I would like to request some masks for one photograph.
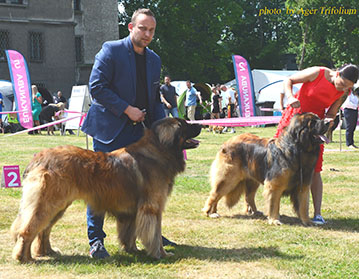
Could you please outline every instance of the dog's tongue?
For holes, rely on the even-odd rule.
[[[194,144],[198,144],[201,142],[195,139],[188,139],[187,142],[196,143]]]
[[[331,143],[330,142],[330,141],[327,137],[323,135],[319,135],[319,138],[324,142],[327,144]]]

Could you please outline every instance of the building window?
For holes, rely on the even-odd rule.
[[[74,10],[77,11],[81,11],[81,1],[79,0],[73,0]]]
[[[2,3],[8,5],[19,5],[23,6],[28,4],[28,0],[0,0],[0,4]]]
[[[84,60],[84,54],[83,41],[83,37],[81,36],[76,36],[75,39],[75,44],[76,58],[76,62],[78,63],[82,63]]]
[[[43,82],[33,82],[33,84],[37,86],[37,87],[41,89],[42,88],[46,88],[45,85],[45,83]]]
[[[6,56],[5,51],[7,48],[8,50],[10,46],[9,41],[9,31],[5,30],[0,30],[0,61],[4,61],[6,60]]]
[[[43,37],[42,33],[36,32],[30,32],[29,34],[30,54],[30,61],[37,62],[42,62],[44,58],[44,48]]]

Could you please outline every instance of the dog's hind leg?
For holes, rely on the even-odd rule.
[[[123,246],[126,252],[130,253],[137,252],[138,250],[136,244],[136,216],[127,214],[119,214],[115,217],[117,217],[117,225],[118,237],[120,242]]]
[[[47,222],[43,222],[38,216],[43,214],[39,212],[36,208],[27,218],[23,218],[22,224],[17,233],[17,238],[13,252],[12,256],[16,260],[22,262],[26,262],[33,261],[33,258],[31,256],[31,245],[37,234],[41,231],[44,226],[43,224]]]
[[[245,206],[244,210],[245,214],[250,215],[252,215],[258,213],[255,202],[255,196],[260,184],[258,182],[249,179],[245,181]]]
[[[216,187],[212,188],[212,189],[209,196],[206,201],[205,205],[202,210],[206,215],[212,218],[217,218],[221,216],[218,214],[217,213],[217,205],[219,201],[224,195],[220,190],[222,188],[221,183]]]
[[[13,249],[12,257],[16,260],[20,261],[21,262],[28,262],[33,260],[31,257],[31,244],[32,240],[31,239],[27,240],[26,236],[23,235],[22,227],[23,217],[21,213],[21,211],[13,223],[11,227],[11,232],[15,242],[15,246]]]
[[[56,195],[56,199],[52,199],[47,194],[52,192],[48,190],[49,185],[52,185],[49,182],[50,175],[46,173],[45,174],[43,169],[34,169],[24,181],[23,194],[20,207],[20,222],[17,218],[13,225],[16,242],[12,254],[13,258],[21,262],[27,262],[33,260],[31,256],[31,244],[37,235],[48,227],[52,220],[56,217],[58,213],[66,208],[66,204],[63,204],[62,198]]]
[[[212,218],[217,218],[221,216],[217,212],[217,206],[220,199],[225,195],[226,201],[226,205],[230,208],[234,206],[238,201],[244,190],[244,188],[241,183],[238,183],[239,178],[233,177],[228,177],[226,178],[212,181],[212,189],[203,209],[202,210],[206,215]]]
[[[65,208],[65,209],[61,211],[53,218],[48,226],[42,231],[37,235],[37,237],[34,242],[33,247],[33,254],[38,257],[56,254],[59,252],[54,250],[53,250],[50,243],[50,235],[52,227],[54,226],[59,219],[61,219],[67,208],[70,204]]]

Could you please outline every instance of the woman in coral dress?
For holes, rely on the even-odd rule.
[[[316,114],[322,119],[326,119],[333,121],[341,105],[345,100],[349,91],[357,80],[359,74],[359,70],[357,66],[352,64],[347,64],[335,71],[325,67],[311,67],[301,71],[287,78],[284,82],[284,91],[288,99],[288,106],[284,111],[276,132],[275,137],[278,137],[286,126],[288,126],[291,119],[296,113],[312,112]],[[326,223],[321,215],[321,209],[323,186],[320,172],[322,169],[324,146],[322,143],[319,156],[312,179],[311,190],[314,208],[314,217],[312,221],[316,224],[321,225]],[[293,85],[298,83],[303,83],[301,89],[293,96]]]

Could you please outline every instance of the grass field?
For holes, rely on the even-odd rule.
[[[61,250],[62,256],[40,258],[33,264],[20,264],[11,259],[13,243],[8,231],[17,213],[21,195],[21,189],[0,189],[0,279],[25,278],[154,278],[359,278],[359,216],[358,212],[359,206],[359,152],[348,150],[343,146],[343,150],[339,151],[339,131],[334,132],[334,142],[326,146],[322,176],[324,185],[322,215],[329,223],[322,227],[303,227],[293,213],[289,199],[281,198],[281,214],[282,226],[269,226],[264,218],[247,217],[240,214],[242,202],[230,210],[226,209],[221,201],[219,205],[219,212],[223,218],[209,219],[200,212],[209,193],[208,173],[210,165],[221,144],[233,135],[229,134],[215,135],[204,130],[198,138],[201,142],[200,147],[194,150],[189,150],[186,171],[177,177],[173,193],[168,201],[163,220],[163,234],[171,240],[179,243],[178,247],[165,249],[174,253],[173,257],[156,261],[146,256],[144,252],[133,255],[120,250],[117,240],[115,221],[109,217],[105,222],[105,229],[107,236],[105,243],[111,257],[104,260],[94,260],[89,258],[86,228],[86,207],[83,202],[77,201],[69,207],[65,215],[55,226],[52,233],[52,245]],[[67,144],[86,147],[86,137],[82,134],[78,136],[51,136],[39,135],[33,136],[25,134],[6,138],[0,134],[0,169],[5,165],[19,165],[22,173],[34,154],[44,148]],[[246,128],[236,128],[237,133],[249,132],[265,137],[272,137],[276,127],[258,128]],[[264,204],[261,187],[256,197],[257,209],[264,210]],[[309,215],[313,214],[312,204]],[[343,131],[342,138],[345,142],[345,136]]]

